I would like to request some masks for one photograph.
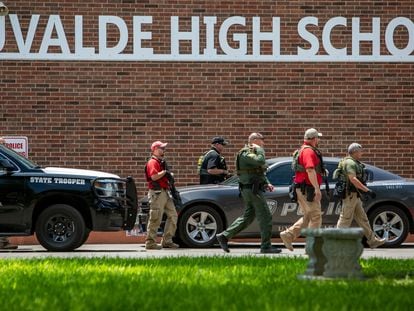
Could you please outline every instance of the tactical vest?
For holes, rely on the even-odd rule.
[[[204,174],[208,174],[207,169],[203,169],[202,167],[205,159],[207,155],[213,151],[215,150],[211,149],[210,149],[200,156],[197,163],[197,174],[199,175]]]
[[[160,160],[155,157],[152,156],[147,162],[144,167],[144,171],[146,179],[146,181],[152,183],[154,190],[160,190],[161,188],[161,187],[158,181],[153,181],[151,177],[152,176],[149,176],[147,171],[147,167],[149,160],[154,159],[160,162],[161,170],[166,170],[167,168],[167,164],[165,160]]]
[[[261,167],[257,167],[248,169],[240,169],[239,160],[241,155],[246,152],[252,152],[253,148],[247,145],[239,151],[236,157],[236,165],[237,175],[244,174],[262,174],[267,171],[267,167],[265,166]]]
[[[365,171],[365,166],[360,161],[356,160],[350,156],[346,156],[339,162],[338,167],[334,172],[333,174],[333,178],[346,184],[346,187],[347,193],[352,192],[357,192],[357,190],[355,186],[350,182],[349,181],[347,174],[346,176],[345,167],[345,161],[350,160],[351,160],[355,163],[356,169],[356,176],[359,181],[365,185],[367,180],[366,179],[367,175]]]
[[[298,172],[305,172],[306,170],[303,166],[303,165],[299,163],[299,158],[302,151],[306,148],[310,148],[315,152],[319,159],[320,160],[318,164],[315,168],[316,173],[323,175],[324,175],[325,171],[322,155],[320,151],[316,148],[312,146],[308,145],[304,145],[299,149],[295,150],[293,154],[292,165],[292,169],[295,173]]]

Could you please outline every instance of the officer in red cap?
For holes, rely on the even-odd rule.
[[[147,228],[146,247],[147,250],[158,250],[162,248],[179,248],[177,244],[173,243],[172,239],[175,234],[178,218],[175,206],[169,190],[170,186],[169,183],[168,174],[172,174],[168,170],[164,157],[165,148],[167,144],[160,141],[154,141],[151,146],[151,157],[145,167],[145,172],[148,188],[148,196],[150,207],[149,219]],[[160,245],[156,243],[157,232],[161,222],[164,212],[167,217],[162,240]]]

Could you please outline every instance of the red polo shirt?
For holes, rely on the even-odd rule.
[[[320,161],[320,159],[312,148],[304,147],[306,145],[310,145],[306,143],[303,143],[305,144],[301,147],[301,151],[298,160],[300,165],[301,165],[306,169],[304,170],[311,168],[315,168],[319,165]],[[295,183],[303,183],[304,180],[307,185],[312,185],[309,179],[307,172],[303,172],[297,172],[295,173],[295,177],[294,179]],[[323,180],[321,174],[316,173],[317,176],[318,184],[321,185]]]
[[[148,162],[146,166],[146,172],[149,179],[154,175],[164,170],[164,167],[159,159],[152,157]],[[161,188],[166,189],[170,188],[169,187],[168,178],[164,174],[164,176],[156,181],[160,184]],[[154,189],[154,186],[152,181],[151,180],[147,180],[148,188],[150,189]]]

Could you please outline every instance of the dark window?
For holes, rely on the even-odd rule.
[[[290,163],[286,163],[273,168],[267,172],[267,176],[271,184],[277,186],[286,186],[291,184],[294,173],[292,169],[291,170],[291,165]]]
[[[384,170],[380,168],[371,166],[370,165],[366,165],[366,169],[369,171],[371,171],[373,175],[372,177],[374,181],[396,180],[403,180],[403,178],[402,177],[392,173]]]
[[[330,183],[335,182],[333,179],[333,174],[336,169],[337,169],[338,165],[338,163],[334,162],[336,163],[328,162],[330,163],[325,163],[325,166],[328,171],[329,171],[328,180]]]
[[[4,167],[2,163],[1,163],[2,161],[6,161],[10,164],[14,166],[13,172],[14,171],[18,170],[16,166],[7,159],[7,158],[0,154],[0,167],[2,170]]]
[[[294,174],[293,170],[291,168],[291,163],[287,163],[278,166],[268,171],[267,176],[271,184],[283,186],[284,185],[290,185],[292,181]],[[338,165],[338,163],[334,162],[328,162],[330,163],[325,163],[326,168],[329,172],[328,179],[329,182],[334,182],[332,177],[334,172]]]

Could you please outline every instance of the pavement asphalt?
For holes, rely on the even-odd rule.
[[[45,250],[41,245],[22,245],[16,250],[0,250],[0,259],[19,259],[42,258],[76,258],[80,257],[89,258],[150,258],[173,257],[231,256],[239,257],[246,256],[307,257],[305,252],[304,243],[298,243],[294,244],[295,250],[292,252],[278,244],[273,245],[283,248],[281,254],[260,254],[258,243],[230,243],[230,253],[225,253],[218,247],[198,249],[194,248],[189,248],[153,250],[146,251],[144,244],[86,244],[74,251],[70,252],[52,252]],[[379,258],[414,259],[414,243],[404,243],[398,248],[381,248],[373,249],[365,248],[362,254],[361,258],[371,258],[375,257]]]

